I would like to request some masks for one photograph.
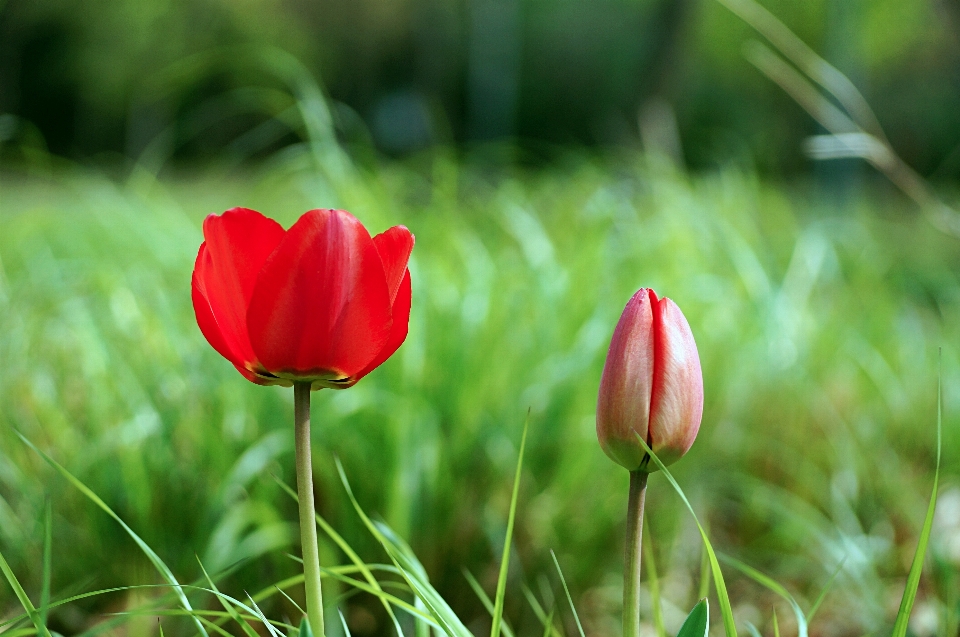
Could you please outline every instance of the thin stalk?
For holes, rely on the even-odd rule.
[[[643,513],[648,473],[642,469],[630,472],[630,483],[628,504],[624,572],[623,601],[623,637],[640,637],[639,592],[641,561],[641,548],[643,521]]]
[[[315,517],[310,438],[310,400],[311,384],[307,382],[295,382],[294,387],[295,414],[296,466],[299,508],[299,516],[305,587],[307,616],[314,637],[324,637],[323,607],[321,589],[321,571],[319,561],[318,540]]]

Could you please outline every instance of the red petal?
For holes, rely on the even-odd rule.
[[[211,269],[210,259],[206,249],[206,243],[202,243],[199,249],[192,278],[192,300],[198,325],[201,331],[212,347],[225,358],[236,364],[239,358],[227,341],[222,333],[205,294],[205,288],[203,284],[203,273]]]
[[[656,332],[654,379],[650,411],[650,442],[653,449],[665,464],[675,461],[687,452],[695,440],[701,422],[703,405],[703,385],[701,367],[695,342],[689,325],[679,308],[672,300],[665,298],[654,304],[654,324]]]
[[[654,381],[654,358],[653,351],[654,321],[651,300],[657,299],[650,290],[640,289],[628,302],[613,333],[601,379],[597,408],[597,434],[602,448],[612,459],[630,470],[638,469],[646,454],[636,439],[637,435],[649,443],[650,394]]]
[[[392,325],[389,292],[377,249],[363,225],[348,212],[336,210],[313,210],[304,214],[291,228],[259,274],[250,303],[247,320],[252,346],[264,368],[274,374],[300,379],[349,377],[366,367],[384,347]]]
[[[258,364],[249,340],[246,324],[246,314],[255,281],[259,270],[286,234],[279,224],[255,211],[241,208],[234,208],[220,215],[209,215],[203,225],[205,240],[198,254],[193,277],[193,295],[195,310],[201,330],[214,348],[226,358],[236,365],[249,368]]]
[[[415,238],[405,226],[395,226],[373,237],[373,241],[378,251],[383,267],[390,295],[391,304],[395,302],[396,295],[407,270],[409,258],[415,243]]]
[[[386,344],[374,360],[361,371],[351,378],[348,386],[351,386],[379,366],[395,353],[405,340],[408,333],[408,329],[411,306],[411,277],[407,269],[399,286],[398,291],[393,307],[393,326]]]

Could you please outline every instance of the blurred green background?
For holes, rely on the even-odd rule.
[[[440,591],[475,633],[489,632],[489,618],[462,574],[466,568],[493,594],[522,424],[529,410],[530,426],[506,611],[519,634],[543,633],[520,592],[524,583],[555,608],[568,635],[577,632],[548,555],[555,550],[589,635],[618,635],[627,473],[601,453],[594,434],[596,392],[609,338],[623,305],[637,288],[648,285],[679,303],[697,336],[707,389],[704,422],[697,444],[674,470],[721,550],[772,574],[809,608],[837,568],[840,573],[814,624],[813,634],[855,636],[890,630],[929,495],[934,461],[938,348],[943,348],[944,470],[932,546],[911,629],[917,637],[957,635],[960,612],[960,434],[955,425],[959,401],[960,255],[957,238],[935,230],[912,202],[856,160],[814,164],[801,151],[802,141],[823,129],[741,55],[753,31],[715,2],[473,0],[469,2],[248,0],[91,3],[13,0],[0,11],[0,549],[32,596],[40,587],[45,507],[53,510],[53,595],[161,580],[124,531],[19,441],[19,431],[89,485],[163,557],[183,582],[242,561],[219,585],[235,595],[258,591],[297,572],[296,508],[273,478],[293,483],[292,392],[249,384],[206,344],[193,319],[188,285],[204,215],[238,205],[256,208],[287,226],[310,207],[349,208],[375,233],[401,222],[416,233],[410,337],[394,358],[351,390],[314,393],[314,448],[319,510],[369,561],[386,561],[344,498],[332,458],[340,457],[362,505],[408,539]],[[954,204],[960,172],[960,6],[954,1],[819,1],[765,5],[863,89],[897,151]],[[701,553],[695,528],[664,479],[650,479],[647,537],[660,570],[667,628],[674,634],[701,586]],[[63,634],[153,634],[153,616],[113,623],[102,615],[147,605],[161,594],[141,589],[83,600],[53,612],[52,627]],[[789,609],[732,569],[728,574],[736,616],[770,635],[772,608],[789,636]],[[340,601],[354,635],[388,635],[391,628],[375,599],[358,594]],[[271,617],[293,617],[293,605],[275,596],[262,606]],[[164,617],[166,634],[193,634],[189,623]],[[326,565],[346,561],[332,543],[321,548]],[[15,613],[15,596],[0,586],[0,610]]]

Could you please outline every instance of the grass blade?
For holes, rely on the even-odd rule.
[[[52,546],[52,507],[49,498],[46,502],[44,524],[44,545],[42,569],[42,578],[40,604],[40,618],[41,622],[44,626],[48,626],[48,614],[51,594]]]
[[[551,548],[551,556],[553,560],[562,584],[577,625],[580,637],[585,637],[584,631],[575,607],[566,582],[554,551]]]
[[[494,613],[495,607],[493,603],[480,584],[472,574],[467,569],[463,569],[463,573],[470,586],[487,611],[492,617]],[[513,632],[506,623],[502,623],[503,634],[507,637],[513,637]]]
[[[241,617],[231,604],[218,594],[217,598],[225,610],[229,615],[241,628],[248,637],[259,637],[258,633],[244,620]],[[209,575],[198,556],[197,561],[206,580],[211,589],[215,591],[219,594],[220,592],[213,580]]]
[[[545,635],[553,635],[553,637],[563,637],[559,631],[553,624],[554,613],[555,609],[551,604],[549,616],[545,611],[530,589],[526,584],[522,584],[521,587],[522,592],[538,619],[544,627],[545,631]]]
[[[341,620],[342,625],[344,632],[345,637],[352,637],[351,633],[348,626],[343,613],[341,609],[338,608],[338,613]]]
[[[544,632],[542,637],[549,637],[558,633],[553,625],[554,612],[552,608],[549,614],[544,622]]]
[[[789,603],[796,617],[798,625],[798,637],[807,637],[808,632],[806,618],[798,604],[791,594],[780,584],[768,576],[746,564],[729,556],[721,555],[721,559],[725,562],[736,568],[755,581],[778,595]]]
[[[701,561],[698,598],[702,599],[708,596],[711,581],[711,575],[709,555],[704,544],[701,553]]]
[[[382,592],[378,581],[367,566],[352,548],[326,520],[317,513],[315,517],[316,522],[320,527],[337,545],[361,572],[369,584],[375,589]],[[391,605],[381,597],[381,602],[392,621],[398,637],[403,637],[402,629]],[[294,499],[298,501],[298,495],[291,487],[277,477],[273,476],[278,485]]]
[[[901,602],[894,626],[893,637],[906,637],[909,619],[916,596],[933,522],[937,497],[941,456],[942,434],[942,370],[938,375],[937,444],[936,465],[934,479],[926,515]]]
[[[642,548],[644,560],[647,569],[648,579],[648,585],[650,592],[653,619],[657,637],[666,637],[665,627],[663,621],[660,591],[658,573],[650,534],[649,525],[644,525],[647,527],[644,533],[648,537],[648,541],[644,543]]]
[[[497,586],[491,631],[491,637],[499,637],[501,628],[505,593],[509,564],[509,558],[521,477],[524,454],[529,422],[529,410],[523,430],[516,469],[505,538],[503,552]]]
[[[773,624],[774,637],[780,637],[780,633],[777,615],[775,607],[773,610],[772,622]]]
[[[816,613],[841,572],[846,560],[845,556],[827,582],[806,616],[806,620],[808,625],[811,623]]]
[[[27,614],[36,629],[37,634],[43,637],[51,637],[39,614],[25,591],[9,566],[4,556],[0,552],[0,568]]]
[[[440,627],[442,631],[451,637],[473,637],[471,632],[467,629],[453,611],[431,585],[422,566],[410,549],[405,545],[383,524],[375,524],[363,510],[352,491],[341,463],[336,458],[336,467],[349,499],[358,515],[371,533],[383,547],[403,578],[417,597],[422,600],[430,615]]]
[[[685,620],[676,637],[707,637],[709,622],[709,604],[705,597],[693,608]]]
[[[144,553],[164,579],[172,586],[183,608],[189,612],[193,610],[180,584],[167,566],[157,554],[96,494],[65,468],[37,447],[19,432],[15,432],[22,441],[54,468],[76,488],[118,523],[127,533]],[[194,616],[194,621],[201,634],[205,637],[209,637],[203,624],[198,618]]]
[[[677,493],[693,517],[705,546],[708,556],[719,601],[726,637],[737,637],[737,633],[729,597],[717,557],[708,537],[693,508],[680,486],[666,467],[641,437],[637,435],[637,439]]]

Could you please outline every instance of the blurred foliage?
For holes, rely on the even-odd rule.
[[[93,3],[76,0],[8,0],[0,9],[0,110],[17,116],[21,133],[34,126],[53,152],[107,161],[116,153],[136,159],[160,139],[163,152],[185,159],[266,153],[288,144],[297,133],[281,126],[262,128],[286,108],[274,95],[278,82],[257,59],[266,47],[279,47],[303,62],[322,81],[334,101],[340,137],[351,143],[374,142],[387,153],[404,154],[435,143],[460,144],[496,138],[518,139],[539,160],[557,144],[638,145],[638,115],[656,98],[673,106],[689,165],[703,167],[735,158],[766,172],[799,172],[809,167],[800,152],[800,140],[818,129],[798,107],[742,59],[742,46],[754,33],[714,0],[461,0],[240,0],[121,0]],[[955,0],[815,0],[801,3],[768,0],[765,6],[862,88],[896,147],[920,173],[948,179],[960,173],[960,4]],[[256,140],[239,137],[257,128]]]
[[[296,572],[295,508],[271,476],[292,482],[292,392],[254,386],[208,347],[193,320],[188,284],[204,214],[242,204],[289,224],[308,207],[339,206],[355,212],[374,232],[402,222],[418,236],[411,267],[415,291],[410,336],[396,356],[352,390],[314,394],[314,438],[319,510],[369,561],[384,560],[344,497],[331,456],[339,455],[361,503],[410,540],[438,588],[477,634],[490,622],[463,577],[465,567],[493,591],[523,418],[532,413],[505,615],[524,635],[539,628],[523,602],[519,583],[558,593],[548,549],[556,550],[589,634],[617,634],[627,473],[604,456],[595,440],[594,413],[599,376],[612,329],[626,300],[639,286],[651,286],[681,305],[698,340],[705,377],[705,417],[699,440],[675,472],[721,549],[775,576],[809,606],[841,562],[841,575],[818,615],[824,634],[853,635],[889,627],[924,512],[933,466],[937,349],[943,347],[945,411],[943,501],[917,609],[934,611],[934,635],[955,635],[960,553],[960,442],[955,415],[960,407],[960,285],[957,241],[936,233],[881,186],[841,202],[773,186],[738,168],[691,178],[654,156],[593,157],[569,153],[549,171],[497,170],[458,161],[442,147],[370,171],[355,168],[334,150],[317,143],[289,147],[258,168],[197,175],[168,170],[161,180],[139,165],[120,183],[37,153],[23,155],[30,168],[0,175],[0,528],[4,553],[29,590],[37,590],[45,502],[54,510],[54,592],[158,580],[119,527],[54,473],[14,435],[20,430],[95,490],[187,581],[200,576],[196,555],[213,571],[248,558],[220,587],[240,596]],[[647,500],[669,631],[676,631],[699,586],[700,551],[696,533],[667,484],[654,474]],[[99,611],[128,609],[149,594],[79,602],[54,613],[54,628],[73,635],[97,620]],[[766,629],[773,598],[749,580],[728,577],[736,616]],[[343,601],[354,634],[388,634],[380,606],[365,595]],[[322,549],[325,565],[344,560],[330,543]],[[278,617],[295,611],[276,599],[267,614]],[[17,604],[3,588],[3,608]]]

